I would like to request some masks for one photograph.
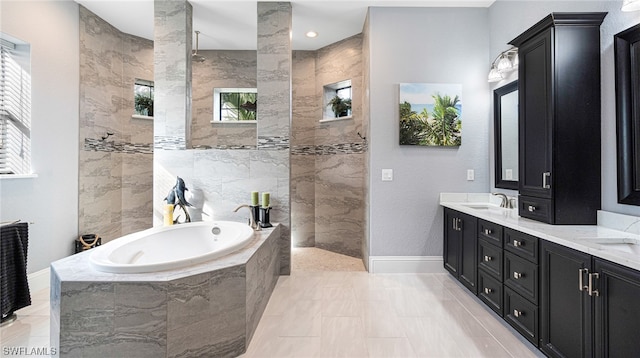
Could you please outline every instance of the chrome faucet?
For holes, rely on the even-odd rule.
[[[501,197],[501,202],[500,207],[510,209],[515,208],[515,204],[514,202],[515,200],[510,199],[506,194],[497,192],[496,193],[492,193],[492,195]]]
[[[255,231],[261,231],[261,227],[260,226],[255,219],[253,210],[249,205],[245,204],[239,206],[233,211],[235,212],[244,207],[248,208],[250,213],[249,222],[250,227]]]

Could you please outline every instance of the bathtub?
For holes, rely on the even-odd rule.
[[[175,269],[209,261],[229,254],[247,245],[252,240],[254,233],[250,226],[243,223],[228,221],[216,221],[214,222],[194,222],[165,227],[157,227],[130,234],[109,242],[93,249],[90,258],[91,266],[100,272],[119,273],[145,273]]]

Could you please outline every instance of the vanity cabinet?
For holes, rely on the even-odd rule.
[[[477,218],[451,209],[445,208],[444,213],[445,218],[444,223],[444,267],[472,292],[477,295],[477,263],[476,259],[477,251]]]
[[[640,357],[640,345],[636,337],[640,331],[640,306],[637,301],[640,296],[640,272],[554,243],[543,241],[541,248],[542,263],[541,274],[541,296],[540,317],[541,325],[540,348],[549,357]]]
[[[499,315],[503,316],[503,250],[502,246],[503,234],[503,226],[478,218],[478,297]]]
[[[518,47],[519,65],[518,74],[519,110],[519,216],[552,224],[596,224],[596,212],[600,207],[600,49],[600,25],[607,13],[552,13],[509,43]]]

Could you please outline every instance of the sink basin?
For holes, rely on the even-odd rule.
[[[587,238],[585,239],[579,239],[580,241],[588,243],[593,244],[599,249],[608,249],[640,255],[640,244],[639,240],[632,238]]]
[[[505,209],[498,206],[486,203],[477,203],[475,204],[461,204],[464,206],[471,209],[478,210],[500,210]]]

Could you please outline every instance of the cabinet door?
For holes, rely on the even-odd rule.
[[[640,330],[640,306],[638,302],[640,295],[640,272],[594,257],[594,271],[599,275],[594,284],[599,294],[595,298],[595,357],[640,357],[640,342],[638,338]]]
[[[552,43],[553,27],[544,31],[522,45],[519,49],[519,169],[519,194],[544,198],[551,198],[551,182],[553,178],[551,171],[552,165],[552,136],[553,110],[552,83]]]
[[[548,357],[592,357],[592,309],[592,300],[584,287],[587,283],[587,274],[584,269],[591,271],[591,256],[581,252],[549,242],[541,240],[541,252],[540,323],[540,348]],[[582,286],[578,283],[582,280]]]
[[[475,294],[477,294],[477,287],[476,283],[477,275],[477,220],[475,217],[462,213],[458,213],[460,219],[459,226],[461,237],[461,254],[459,272],[459,281]]]
[[[456,277],[458,277],[461,242],[459,231],[457,229],[458,216],[456,211],[446,208],[444,209],[444,247],[443,254],[444,266],[450,273]]]

